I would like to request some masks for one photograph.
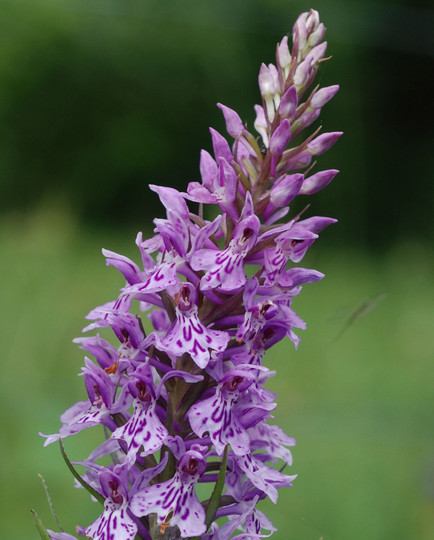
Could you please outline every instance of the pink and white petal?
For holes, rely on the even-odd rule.
[[[103,514],[86,529],[86,535],[93,540],[133,540],[137,531],[137,525],[128,514],[125,505],[119,508],[111,500],[106,500]]]
[[[194,486],[189,486],[187,489],[179,499],[175,513],[171,521],[171,525],[177,525],[181,532],[182,537],[200,536],[206,532],[205,519],[205,511],[203,507],[200,503],[194,491]]]

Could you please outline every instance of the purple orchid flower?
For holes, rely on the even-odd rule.
[[[126,281],[117,298],[90,311],[84,332],[99,332],[74,341],[96,361],[85,358],[82,374],[89,399],[74,404],[62,414],[59,433],[46,436],[45,445],[95,426],[103,426],[105,436],[85,460],[72,463],[86,469],[82,475],[74,471],[77,487],[84,487],[105,506],[100,516],[87,527],[77,527],[77,534],[96,540],[145,540],[198,537],[204,540],[258,539],[270,536],[277,529],[257,506],[266,497],[276,504],[279,489],[291,486],[296,475],[281,472],[293,462],[291,450],[296,441],[270,420],[279,398],[265,386],[276,373],[269,368],[269,348],[288,337],[297,349],[301,338],[294,332],[307,326],[293,309],[293,298],[300,294],[304,285],[323,279],[322,272],[298,266],[323,229],[337,220],[327,217],[290,216],[294,201],[323,189],[339,171],[332,169],[316,172],[311,160],[336,144],[341,132],[300,134],[317,119],[323,106],[337,93],[338,85],[308,91],[325,56],[324,28],[315,9],[300,15],[293,28],[293,45],[285,36],[276,48],[276,64],[261,65],[258,78],[261,103],[254,106],[256,137],[233,109],[219,103],[231,142],[211,127],[212,154],[202,149],[200,157],[200,180],[189,183],[186,192],[151,184],[165,209],[165,217],[155,218],[153,236],[145,240],[140,232],[136,238],[140,263],[104,248],[105,263],[116,268]],[[196,484],[209,484],[209,498],[201,501],[196,493]],[[204,218],[206,204],[221,212],[211,222]],[[69,533],[48,531],[53,540],[71,540]],[[189,207],[190,201],[200,204],[197,215]],[[115,344],[103,336],[110,331]]]
[[[201,280],[201,290],[208,290],[213,288],[217,288],[222,291],[227,292],[239,290],[246,282],[246,277],[244,269],[244,259],[255,244],[258,234],[260,226],[259,220],[256,215],[251,215],[239,221],[235,228],[232,239],[228,247],[224,251],[209,249],[205,248],[196,252],[191,259],[191,265],[194,270],[199,271],[203,270],[207,271]]]
[[[85,532],[86,536],[96,540],[133,540],[138,529],[137,525],[133,518],[128,514],[128,491],[125,484],[117,474],[108,470],[104,470],[100,476],[101,490],[105,497],[104,510],[103,514],[87,528]]]
[[[134,495],[130,506],[133,513],[139,517],[154,512],[158,515],[158,522],[162,534],[168,526],[178,526],[183,537],[189,537],[203,534],[206,530],[205,523],[205,512],[194,491],[194,486],[206,469],[206,462],[201,452],[195,449],[191,449],[180,458],[176,472],[173,478],[165,482],[148,486]]]
[[[127,459],[134,463],[136,460],[136,455],[140,448],[143,448],[141,455],[146,456],[152,454],[163,446],[169,435],[167,429],[162,423],[155,411],[156,403],[156,397],[152,374],[149,364],[145,363],[140,365],[132,375],[128,383],[128,387],[131,394],[134,398],[134,412],[130,419],[122,426],[116,429],[112,434],[112,438],[124,440],[127,444]]]
[[[159,349],[176,356],[180,356],[187,352],[200,368],[205,368],[210,359],[210,349],[218,352],[223,351],[226,347],[230,337],[226,332],[210,329],[204,326],[198,316],[197,297],[197,293],[192,284],[185,282],[181,284],[179,291],[176,296],[176,309],[175,307],[176,318],[173,325],[162,340],[157,334],[150,335],[148,339],[149,344],[154,342]]]
[[[243,455],[249,451],[250,441],[247,432],[237,417],[235,405],[239,395],[250,387],[255,377],[254,373],[249,369],[236,368],[224,376],[216,388],[215,395],[192,406],[189,412],[189,418],[192,429],[199,437],[203,436],[204,432],[208,432],[218,455],[223,454],[226,444],[230,444],[233,451],[238,455]]]

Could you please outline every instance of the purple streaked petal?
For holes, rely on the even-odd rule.
[[[324,274],[318,271],[312,269],[308,269],[299,267],[290,268],[286,273],[287,278],[291,281],[291,286],[297,286],[306,283],[312,283],[320,280],[324,278]]]
[[[72,342],[79,344],[80,349],[86,350],[93,355],[103,369],[111,367],[118,359],[117,349],[112,345],[98,335],[95,336],[76,338]]]
[[[136,455],[142,445],[143,447],[141,454],[143,457],[154,453],[162,447],[169,434],[166,428],[161,422],[155,412],[155,401],[143,403],[138,398],[134,402],[134,413],[125,425],[121,426],[112,433],[112,438],[124,440],[127,444],[127,458],[130,463],[134,463],[136,459]]]
[[[287,465],[291,466],[293,461],[292,455],[290,451],[287,447],[291,447],[296,445],[296,441],[293,437],[289,437],[281,428],[275,425],[270,425],[265,422],[261,422],[248,430],[249,435],[251,438],[251,443],[252,451],[257,450],[262,450],[269,454],[276,459],[282,459]]]
[[[94,540],[133,540],[137,531],[137,526],[133,519],[128,514],[126,504],[119,507],[109,499],[105,502],[103,514],[86,529],[86,535]]]
[[[219,215],[211,222],[208,222],[205,226],[201,228],[192,241],[192,245],[191,249],[187,255],[188,260],[194,253],[199,253],[204,244],[208,241],[212,244],[209,240],[209,237],[215,234],[221,225],[222,217],[223,216]],[[192,266],[193,270],[195,268]]]
[[[224,351],[230,338],[227,332],[206,328],[196,316],[187,317],[180,313],[172,327],[163,339],[155,336],[156,347],[175,356],[181,356],[185,353],[188,353],[194,361],[201,369],[205,368],[210,359],[210,349],[219,352]]]
[[[123,291],[126,295],[136,298],[139,293],[147,293],[147,294],[160,291],[176,285],[179,283],[179,278],[176,271],[176,263],[172,262],[168,263],[164,262],[157,266],[152,274],[143,282],[135,284],[129,287],[124,288]]]
[[[158,517],[158,523],[161,525],[169,515],[168,522],[172,526],[178,525],[183,537],[200,536],[206,531],[205,520],[205,512],[194,491],[194,486],[205,470],[205,460],[199,452],[190,449],[183,455],[179,461],[175,475],[171,480],[146,487],[133,495],[130,506],[133,513],[139,517],[151,513],[156,513]]]

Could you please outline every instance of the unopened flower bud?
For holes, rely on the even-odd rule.
[[[320,24],[319,14],[317,10],[311,9],[306,19],[306,30],[308,35],[312,34],[318,27]]]
[[[284,94],[281,99],[278,111],[280,116],[284,118],[290,118],[295,112],[297,108],[298,102],[297,89],[293,84]]]
[[[271,137],[270,144],[270,151],[272,155],[279,156],[282,154],[290,140],[290,124],[288,120],[284,118]]]
[[[307,57],[298,65],[293,78],[294,83],[298,91],[305,86],[310,77],[313,62],[311,57]]]
[[[329,184],[331,181],[339,171],[334,169],[327,170],[321,171],[305,179],[299,193],[305,195],[310,195],[315,193],[319,191]]]
[[[264,110],[261,106],[255,104],[254,109],[256,113],[256,118],[254,122],[254,126],[256,130],[261,136],[265,147],[267,148],[269,143],[268,130],[267,131],[268,125],[265,117]]]
[[[304,180],[304,175],[298,173],[291,175],[285,175],[273,185],[270,196],[270,201],[275,208],[286,206],[290,203],[299,192]]]
[[[311,141],[308,145],[308,151],[313,155],[319,155],[323,153],[329,149],[339,138],[343,133],[341,132],[331,132],[325,133],[320,135]]]
[[[326,30],[323,24],[319,22],[319,15],[317,11],[311,10],[306,22],[308,29],[308,35],[307,42],[308,46],[313,47],[319,43],[324,37]]]
[[[292,123],[292,136],[294,137],[301,131],[305,128],[312,124],[319,116],[321,111],[320,109],[313,109],[309,107]]]
[[[309,52],[313,48],[321,42],[324,37],[326,30],[324,26],[319,20],[319,15],[317,11],[311,9],[309,13],[304,13],[300,15],[295,24],[293,29],[294,41],[294,48],[297,55],[298,61],[302,60]]]
[[[298,59],[301,59],[301,55],[305,48],[307,39],[307,32],[306,23],[307,13],[302,13],[297,19],[293,27],[293,47],[298,54]]]
[[[276,67],[272,64],[268,66],[262,63],[260,70],[258,79],[259,83],[260,91],[265,103],[268,120],[271,123],[274,119],[276,101],[278,107],[280,100],[278,74]]]
[[[282,71],[283,79],[285,82],[289,72],[291,61],[291,54],[288,47],[288,38],[286,35],[278,45],[277,53],[278,61]]]
[[[333,85],[331,86],[325,87],[318,90],[312,97],[310,104],[311,107],[316,109],[320,108],[333,98],[339,89],[339,85]]]

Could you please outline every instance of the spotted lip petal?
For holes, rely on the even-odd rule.
[[[139,517],[154,513],[158,514],[158,522],[161,526],[167,518],[171,526],[178,526],[181,532],[182,537],[199,536],[205,533],[206,529],[205,522],[205,512],[196,495],[193,488],[205,470],[205,461],[202,454],[191,449],[183,455],[179,461],[176,473],[173,478],[165,482],[152,485],[140,490],[133,496],[130,507],[134,515]]]
[[[236,403],[241,393],[248,389],[255,377],[249,369],[236,368],[223,377],[215,390],[215,394],[207,399],[199,401],[191,407],[188,416],[193,431],[201,438],[205,432],[208,432],[218,455],[222,455],[227,444],[229,444],[236,455],[244,455],[250,451],[250,439],[246,430],[237,415]]]
[[[235,458],[237,464],[251,481],[253,485],[265,493],[273,503],[276,503],[278,496],[277,487],[281,487],[285,486],[290,487],[292,486],[291,482],[296,478],[296,475],[284,475],[278,471],[269,467],[263,463],[256,457],[252,454],[247,454],[244,456],[238,456]]]
[[[192,284],[184,282],[179,289],[178,298],[182,298],[183,294],[188,290],[188,295],[192,297],[191,306],[183,309],[181,300],[176,308],[176,319],[166,335],[162,339],[155,333],[151,334],[145,343],[155,343],[158,349],[176,356],[181,356],[187,352],[197,365],[202,369],[206,367],[210,359],[210,350],[220,352],[225,350],[230,338],[229,334],[225,331],[215,330],[206,327],[199,318],[197,305],[195,303],[196,292]]]
[[[128,512],[128,476],[120,468],[120,475],[108,470],[102,469],[99,479],[102,491],[105,497],[104,510],[102,514],[85,531],[86,536],[95,540],[133,540],[136,534],[138,529],[137,525]]]
[[[246,277],[244,269],[244,259],[255,244],[257,239],[260,226],[259,219],[254,215],[250,215],[240,221],[235,228],[232,239],[228,247],[222,251],[209,249],[202,249],[193,254],[191,261],[191,265],[194,270],[202,270],[207,271],[201,280],[200,286],[201,290],[209,290],[214,288],[218,288],[223,291],[228,292],[239,290],[246,282]]]
[[[133,404],[134,408],[133,414],[126,424],[118,428],[112,433],[112,437],[116,439],[123,439],[127,444],[127,458],[129,462],[135,462],[137,453],[142,446],[141,456],[146,456],[152,454],[161,448],[169,435],[167,429],[162,423],[155,412],[156,401],[144,402],[139,399],[135,399]]]

